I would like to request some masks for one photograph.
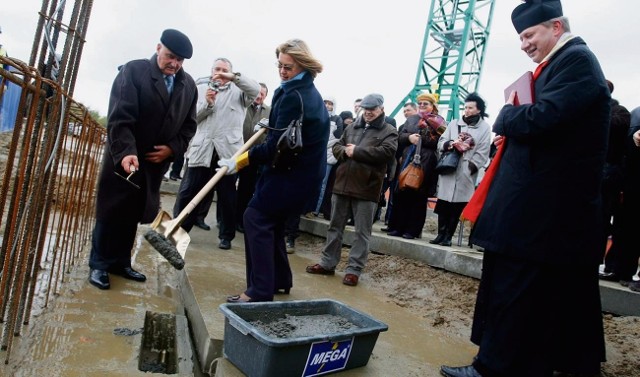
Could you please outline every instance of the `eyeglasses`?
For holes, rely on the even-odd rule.
[[[283,64],[279,62],[276,62],[275,64],[278,69],[279,70],[283,69],[286,71],[292,71],[295,65],[293,64]]]
[[[419,102],[418,105],[421,106],[429,106],[429,105],[433,106],[434,105],[430,102]]]

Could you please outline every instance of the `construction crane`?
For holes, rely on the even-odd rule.
[[[440,113],[448,120],[457,118],[464,104],[464,98],[470,93],[476,91],[479,85],[494,10],[495,0],[431,0],[429,17],[424,37],[414,86],[391,113],[391,118],[395,116],[409,100],[415,102],[418,93],[425,92],[437,94]]]

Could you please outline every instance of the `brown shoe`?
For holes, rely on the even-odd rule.
[[[358,283],[359,278],[357,275],[353,274],[346,274],[343,279],[343,284],[350,286],[356,286]]]
[[[307,266],[306,268],[306,272],[311,274],[328,275],[333,275],[335,274],[335,270],[328,270],[324,268],[319,264],[313,264],[315,265]]]

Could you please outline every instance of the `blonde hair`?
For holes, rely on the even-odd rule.
[[[281,53],[289,54],[294,60],[298,64],[305,70],[309,72],[314,79],[323,69],[323,66],[312,54],[309,48],[305,42],[299,39],[291,39],[279,45],[276,49],[276,58],[278,58]]]

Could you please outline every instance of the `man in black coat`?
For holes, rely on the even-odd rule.
[[[522,50],[539,66],[534,74],[533,103],[514,106],[513,92],[494,124],[493,131],[507,140],[499,147],[504,149],[486,199],[476,223],[472,242],[484,248],[483,267],[474,316],[471,340],[480,347],[472,365],[457,368],[442,366],[441,373],[445,376],[553,376],[555,371],[584,376],[599,375],[600,363],[606,360],[598,279],[598,269],[604,246],[600,188],[607,147],[610,113],[610,94],[598,61],[582,39],[570,33],[568,21],[563,15],[560,1],[536,0],[520,4],[512,13],[512,21],[520,37]]]
[[[187,36],[175,29],[168,29],[163,32],[154,55],[150,58],[131,61],[122,66],[113,83],[110,99],[107,125],[108,135],[98,186],[96,218],[89,264],[91,270],[89,278],[90,283],[101,289],[110,289],[109,272],[136,281],[145,281],[147,277],[131,268],[131,254],[138,223],[149,223],[155,218],[160,207],[159,187],[173,157],[183,154],[196,129],[195,113],[197,98],[197,90],[194,80],[182,68],[183,61],[192,57],[192,46]]]

